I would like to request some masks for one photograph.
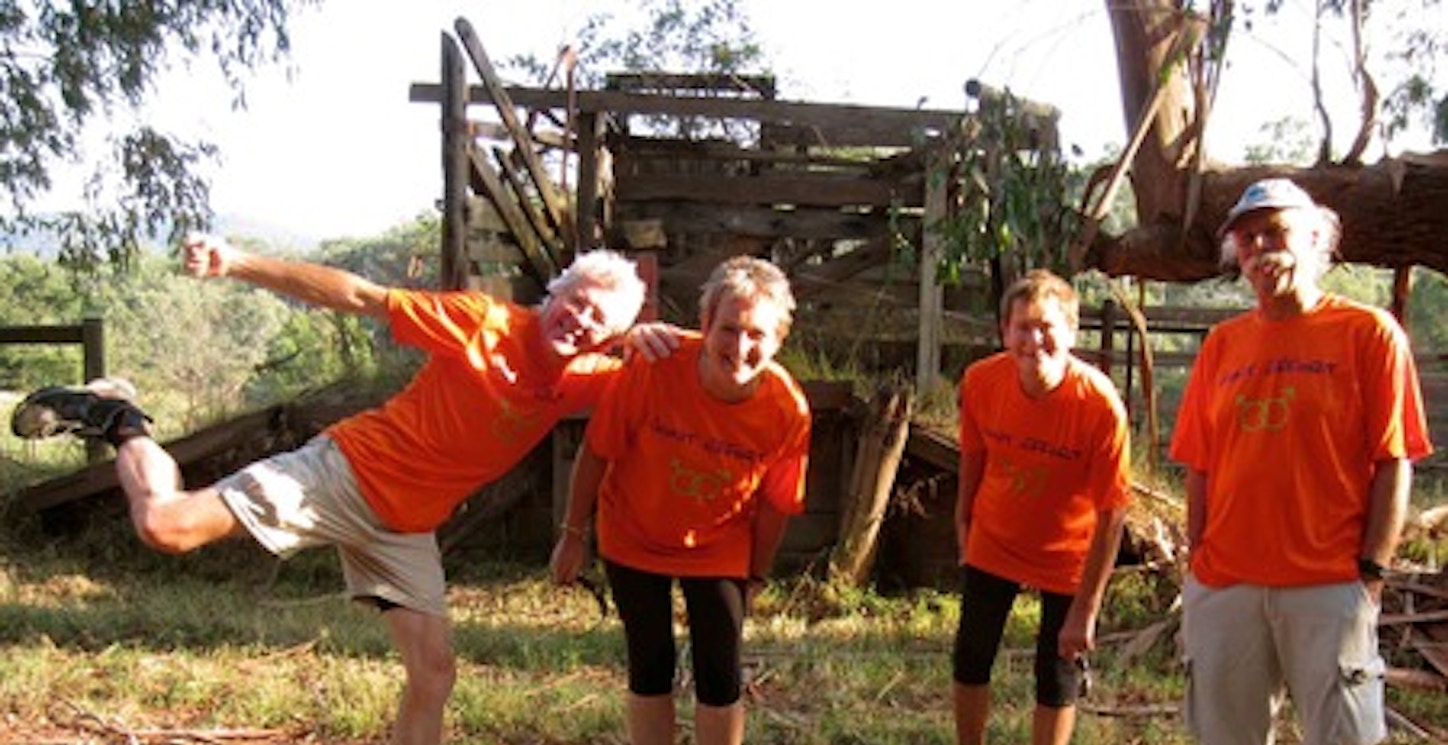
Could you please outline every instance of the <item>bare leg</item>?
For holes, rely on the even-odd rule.
[[[132,437],[117,447],[116,470],[121,487],[128,498],[131,518],[138,535],[148,546],[167,553],[183,553],[219,539],[242,533],[242,527],[214,489],[209,488],[188,492],[181,490],[179,469],[173,458],[150,437]]]
[[[406,671],[406,681],[391,739],[392,745],[435,745],[442,742],[444,707],[451,693],[456,677],[456,667],[452,646],[450,624],[448,619],[401,607],[386,611],[383,615],[394,644],[401,656]]]
[[[1076,706],[1056,707],[1049,707],[1037,705],[1033,711],[1032,745],[1068,745],[1072,735],[1076,714]]]
[[[627,722],[630,741],[631,745],[671,745],[674,741],[675,707],[672,694],[653,696],[642,696],[629,692],[627,700]]]
[[[953,701],[956,725],[957,742],[961,745],[982,745],[985,741],[985,731],[990,709],[990,691],[988,685],[974,685],[968,686],[953,682]]]
[[[742,700],[731,705],[721,707],[696,704],[695,719],[695,742],[699,745],[743,745],[745,722],[745,714]]]

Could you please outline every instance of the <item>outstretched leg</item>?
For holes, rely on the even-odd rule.
[[[172,457],[149,436],[150,418],[133,401],[135,390],[128,382],[100,378],[82,387],[49,387],[32,393],[15,408],[10,425],[15,435],[32,440],[67,433],[83,437],[103,439],[115,447],[118,480],[129,501],[130,514],[137,533],[148,546],[169,553],[181,553],[241,531],[241,527],[215,490],[182,491],[178,466]]]
[[[145,436],[129,438],[117,448],[116,469],[121,486],[128,499],[131,519],[138,535],[148,546],[166,553],[184,553],[217,540],[243,533],[243,528],[215,489],[209,487],[189,492],[181,489],[179,468],[173,458],[152,438]]]

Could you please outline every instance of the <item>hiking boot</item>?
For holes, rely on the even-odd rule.
[[[149,435],[150,418],[133,403],[135,388],[124,380],[100,378],[83,387],[67,386],[47,387],[31,393],[14,410],[11,421],[11,429],[16,436],[27,439],[39,439],[67,433],[82,437],[101,438],[116,446],[132,437]]]

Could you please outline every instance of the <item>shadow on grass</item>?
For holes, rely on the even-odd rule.
[[[330,548],[309,549],[281,562],[247,538],[219,543],[177,557],[148,550],[135,536],[119,504],[93,505],[84,515],[70,515],[63,530],[10,521],[0,536],[0,645],[41,643],[93,652],[117,645],[158,652],[188,651],[198,653],[225,648],[244,648],[262,655],[304,644],[341,656],[383,658],[394,654],[378,611],[344,597],[344,584],[336,552]],[[581,666],[623,666],[624,653],[616,618],[600,616],[595,599],[583,590],[551,587],[545,580],[543,568],[482,560],[471,554],[445,558],[456,649],[462,661],[531,671]]]

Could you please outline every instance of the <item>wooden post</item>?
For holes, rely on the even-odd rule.
[[[868,581],[874,561],[877,539],[893,489],[894,482],[907,440],[913,407],[912,391],[906,385],[878,391],[862,424],[860,439],[842,514],[839,541],[831,557],[830,574],[832,579],[861,586]]]
[[[948,161],[936,154],[927,159],[924,223],[920,261],[919,296],[919,331],[916,378],[916,392],[922,396],[929,394],[936,384],[940,374],[940,349],[942,334],[943,293],[938,281],[937,268],[943,252],[943,239],[933,227],[946,217],[947,181],[940,172],[948,167]]]
[[[575,212],[575,242],[571,248],[575,256],[579,253],[602,245],[602,236],[598,233],[599,222],[596,202],[599,196],[600,158],[599,116],[595,112],[587,111],[579,114],[576,144],[578,159]]]
[[[1393,296],[1392,300],[1391,311],[1406,333],[1408,329],[1407,307],[1411,294],[1412,266],[1401,266],[1394,269]]]
[[[1100,324],[1100,367],[1109,377],[1112,373],[1114,350],[1114,337],[1116,322],[1116,303],[1109,298],[1102,302]]]
[[[444,289],[461,289],[467,285],[468,255],[466,244],[468,200],[467,193],[469,161],[468,148],[472,146],[466,117],[467,89],[462,56],[451,37],[442,33],[442,69],[443,93],[441,107],[443,191],[443,219],[441,228],[440,283]]]
[[[83,350],[83,376],[85,381],[91,380],[105,376],[106,372],[104,321],[98,317],[86,317],[81,324],[81,342]]]
[[[106,376],[104,321],[98,317],[87,317],[82,320],[81,329],[83,381],[88,381]],[[104,460],[107,456],[105,445],[94,438],[86,438],[87,462],[94,463]]]

